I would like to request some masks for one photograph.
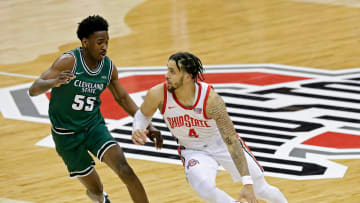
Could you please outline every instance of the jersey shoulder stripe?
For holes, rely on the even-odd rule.
[[[163,104],[161,112],[161,113],[163,116],[166,110],[167,100],[167,91],[168,93],[167,89],[167,85],[165,81],[163,84],[164,91],[163,89],[164,93],[164,97]]]
[[[210,85],[208,85],[206,92],[205,99],[204,97],[203,112],[204,118],[209,119],[211,119],[207,116],[206,112],[206,108],[207,102],[210,92],[210,91],[213,87]]]

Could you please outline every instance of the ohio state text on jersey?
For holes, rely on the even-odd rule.
[[[161,113],[163,114],[165,121],[173,136],[175,136],[178,140],[180,145],[181,145],[188,149],[195,149],[199,150],[203,149],[216,142],[217,139],[222,138],[216,124],[215,120],[209,119],[206,115],[206,105],[209,94],[212,87],[206,83],[200,82],[195,83],[196,88],[195,99],[192,107],[187,107],[181,104],[176,97],[175,93],[168,92],[166,83],[164,83],[164,102]]]

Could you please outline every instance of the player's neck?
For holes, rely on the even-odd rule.
[[[176,97],[181,104],[185,106],[190,107],[192,106],[196,97],[195,92],[196,94],[196,89],[195,84],[194,82],[191,82],[182,84],[184,85],[177,89],[176,89],[174,93],[175,93]]]
[[[88,52],[87,53],[86,49],[82,48],[81,51],[83,57],[86,65],[91,69],[96,69],[99,62],[98,60],[92,58]]]

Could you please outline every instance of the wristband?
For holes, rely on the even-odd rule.
[[[138,130],[136,129],[141,129],[145,130],[148,126],[151,120],[151,116],[150,118],[146,117],[142,114],[141,110],[140,109],[135,113],[134,117],[133,126],[133,131]]]
[[[247,175],[248,176],[242,176],[242,181],[243,185],[246,185],[253,184],[253,180],[252,180],[251,176]]]

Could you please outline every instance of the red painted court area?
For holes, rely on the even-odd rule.
[[[310,79],[310,78],[291,76],[286,75],[276,74],[257,72],[247,72],[243,73],[212,73],[204,74],[205,78],[205,82],[212,84],[223,83],[235,83],[251,85],[257,85],[262,86],[282,83]],[[132,76],[121,78],[119,80],[123,87],[130,93],[141,91],[145,91],[155,85],[161,83],[165,81],[165,75],[135,75],[137,76]],[[109,90],[105,90],[101,96],[101,99],[103,103],[100,108],[105,118],[114,119],[119,119],[127,116],[126,112],[121,108],[117,105],[111,94]]]
[[[354,135],[341,133],[331,132],[326,132],[310,139],[302,143],[303,144],[304,144],[323,147],[327,147],[339,149],[345,149],[360,148],[360,136],[358,135]]]

